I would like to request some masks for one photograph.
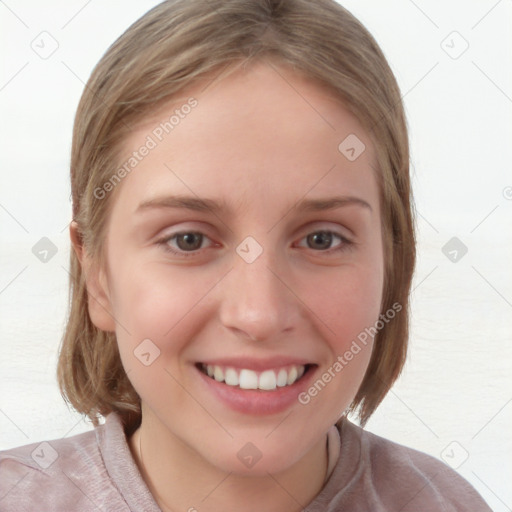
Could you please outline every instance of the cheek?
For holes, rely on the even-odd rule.
[[[154,408],[164,410],[171,406],[174,410],[186,406],[186,397],[177,383],[183,380],[182,352],[188,344],[200,331],[208,315],[202,301],[219,278],[216,276],[208,276],[199,270],[193,273],[151,262],[139,262],[136,266],[126,261],[111,271],[111,299],[117,323],[116,334],[122,364],[132,384],[144,401]]]
[[[119,322],[123,324],[133,338],[141,337],[159,340],[170,337],[172,332],[177,326],[194,308],[207,293],[215,281],[200,271],[193,273],[167,268],[149,263],[138,265],[136,272],[127,266],[117,269],[112,280],[115,284],[111,295],[114,312]]]
[[[315,283],[302,292],[309,298],[308,305],[319,320],[317,324],[328,347],[328,355],[311,386],[297,398],[306,411],[324,418],[328,418],[332,425],[351,403],[361,384],[372,354],[373,338],[369,332],[379,318],[382,289],[382,270],[378,263],[375,267],[362,266],[346,267],[323,277],[315,279]]]
[[[304,291],[304,296],[308,297],[307,304],[324,325],[325,336],[329,341],[332,351],[339,355],[346,351],[354,340],[368,328],[374,325],[379,316],[382,293],[383,277],[382,267],[380,265],[372,266],[349,266],[341,268],[322,277],[318,276]]]
[[[196,268],[194,272],[188,272],[184,270],[150,262],[139,262],[130,266],[129,261],[117,266],[111,273],[111,300],[118,327],[116,332],[121,352],[132,352],[144,340],[150,339],[159,349],[161,362],[171,362],[171,356],[176,356],[186,344],[188,337],[183,335],[183,326],[187,326],[189,337],[194,335],[194,329],[199,330],[201,326],[199,322],[191,324],[188,320],[190,316],[204,310],[202,301],[218,280],[218,276]]]

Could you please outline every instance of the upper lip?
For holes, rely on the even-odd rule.
[[[208,365],[234,368],[239,369],[247,369],[255,371],[262,371],[294,365],[303,365],[314,364],[309,360],[299,358],[295,358],[284,356],[275,356],[275,357],[263,359],[243,357],[234,357],[209,359],[200,361],[201,364]]]

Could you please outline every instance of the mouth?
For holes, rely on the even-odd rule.
[[[201,363],[196,363],[196,368],[210,379],[235,389],[269,392],[275,392],[280,389],[290,387],[306,378],[316,365],[314,364],[294,364],[258,371],[252,369]]]

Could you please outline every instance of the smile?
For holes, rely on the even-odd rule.
[[[251,369],[227,367],[200,363],[198,367],[200,371],[212,379],[216,381],[238,389],[251,390],[273,391],[279,388],[290,386],[303,377],[311,365],[289,365],[285,367],[270,369],[259,372]]]

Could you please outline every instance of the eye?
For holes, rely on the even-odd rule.
[[[168,236],[157,242],[164,246],[165,250],[178,255],[189,256],[185,253],[192,253],[201,249],[204,248],[203,243],[210,239],[202,233],[193,231],[184,232],[176,233],[170,236]]]
[[[327,252],[332,249],[337,250],[343,250],[349,247],[352,242],[343,236],[334,232],[325,230],[322,230],[311,233],[301,240],[301,241],[298,245],[301,247],[307,247],[314,250]]]
[[[200,232],[192,231],[184,231],[167,236],[158,241],[158,244],[163,246],[166,251],[176,255],[185,257],[190,256],[194,256],[199,250],[212,245],[212,241],[207,236]],[[319,230],[309,234],[298,243],[298,247],[305,247],[318,252],[334,252],[349,249],[354,244],[343,235],[327,230]]]
[[[200,233],[191,232],[187,233],[178,234],[174,236],[177,245],[180,250],[188,251],[192,251],[201,248],[204,236]]]

